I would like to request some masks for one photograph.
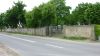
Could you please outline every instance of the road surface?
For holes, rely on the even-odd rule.
[[[64,41],[52,39],[47,38],[46,40],[46,38],[42,38],[37,36],[30,36],[15,34],[1,34],[0,32],[0,42],[1,42],[17,51],[21,56],[100,56],[100,44],[98,43],[77,43],[76,41],[76,43],[68,41]]]

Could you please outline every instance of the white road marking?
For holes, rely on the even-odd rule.
[[[15,49],[7,46],[8,49],[12,51],[13,54],[17,55],[22,54]]]
[[[1,34],[0,35],[9,37],[15,39],[21,40],[32,43],[36,42],[37,41],[33,41],[29,40],[16,37],[7,35]]]
[[[2,36],[7,36],[7,37],[20,40],[32,43],[36,42],[37,41],[33,41],[29,40],[16,37],[3,34],[0,34]],[[60,46],[50,44],[46,44],[44,45],[53,47],[58,48],[65,48]]]
[[[60,46],[49,44],[47,44],[45,45],[57,48],[65,48]]]

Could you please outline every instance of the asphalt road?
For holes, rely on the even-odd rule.
[[[1,34],[0,32],[0,42],[1,42],[17,51],[21,56],[100,56],[100,44],[98,43],[83,43],[79,42],[81,43],[76,42],[66,41],[51,39],[47,38],[43,38],[36,36],[29,36],[21,35],[17,34],[19,35],[13,34]]]

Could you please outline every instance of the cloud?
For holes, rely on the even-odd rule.
[[[43,3],[45,3],[49,1],[50,0],[21,0],[19,1],[23,1],[23,4],[24,2],[27,6],[25,8],[27,11],[32,10],[33,7],[38,6]],[[0,13],[5,12],[7,10],[12,7],[13,3],[13,2],[17,2],[18,0],[2,0],[0,3]]]
[[[66,4],[67,6],[71,6],[73,10],[74,8],[75,10],[76,5],[77,7],[79,3],[87,3],[87,2],[89,3],[93,3],[100,2],[100,0],[66,0]]]
[[[48,2],[50,0],[20,0],[22,1],[28,6],[24,8],[28,11],[32,10],[32,8],[36,7],[34,6],[39,6],[40,4]],[[3,12],[4,12],[10,8],[12,7],[13,3],[13,2],[17,2],[19,0],[1,0],[0,3],[0,13]],[[84,3],[87,2],[93,3],[98,2],[100,2],[100,0],[66,0],[66,5],[70,6],[74,9],[78,4],[84,2]]]

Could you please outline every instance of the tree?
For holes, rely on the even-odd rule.
[[[56,0],[50,0],[49,2],[44,4],[44,3],[37,7],[33,8],[34,9],[30,12],[29,12],[25,15],[28,17],[25,17],[28,18],[30,17],[30,18],[33,18],[29,20],[31,20],[31,23],[27,22],[31,25],[29,26],[36,27],[40,27],[54,25],[62,25],[66,23],[68,21],[65,19],[69,19],[67,17],[70,13],[69,8],[70,10],[70,7],[65,5],[65,0],[60,0],[54,1]],[[32,16],[29,16],[29,17],[26,15],[29,15],[30,14]],[[28,20],[27,19],[27,21],[28,21]]]
[[[26,23],[25,16],[25,9],[24,11],[25,3],[24,5],[22,1],[17,1],[19,2],[15,3],[14,2],[16,10],[18,14],[17,17],[19,23],[20,21],[20,23],[23,27]]]
[[[31,28],[32,28],[32,11],[27,12],[25,13],[26,25],[27,23],[26,27]]]
[[[84,25],[89,24],[87,22],[87,18],[84,17],[86,16],[84,16],[87,9],[93,5],[90,3],[82,3],[80,4],[76,7],[74,11],[72,11],[71,17],[73,21],[74,19],[73,23],[74,21],[74,24],[82,25],[86,24]]]
[[[65,20],[69,19],[65,17],[67,16],[71,13],[70,12],[71,7],[65,5],[65,0],[51,0],[51,5],[53,3],[55,7],[55,11],[57,11],[55,13],[56,25],[61,25],[66,24],[67,21]]]
[[[18,1],[17,3],[13,3],[15,4],[11,9],[7,10],[6,14],[7,12],[6,16],[6,20],[8,24],[8,26],[10,26],[12,28],[17,28],[19,23],[20,24],[23,26],[26,24],[26,21],[24,16],[25,12],[24,8],[25,6],[22,1]]]
[[[3,26],[4,28],[4,23],[3,18],[4,20],[4,14],[2,12],[0,15],[0,28],[2,32]]]
[[[96,4],[92,4],[92,6],[87,8],[86,12],[85,10],[85,15],[84,15],[87,20],[88,24],[100,24],[100,3],[94,3]]]
[[[35,7],[33,11],[32,17],[33,19],[32,18],[33,25],[32,26],[36,28],[37,27],[41,27],[41,19],[42,19],[41,15],[42,17],[40,8],[36,7]]]
[[[53,9],[55,9],[54,5],[49,2],[47,4],[46,3],[44,7],[43,5],[42,12],[42,23],[44,26],[48,26],[53,25],[55,24],[55,20],[54,22],[55,18],[55,10]],[[44,23],[44,21],[45,21],[45,22]]]

